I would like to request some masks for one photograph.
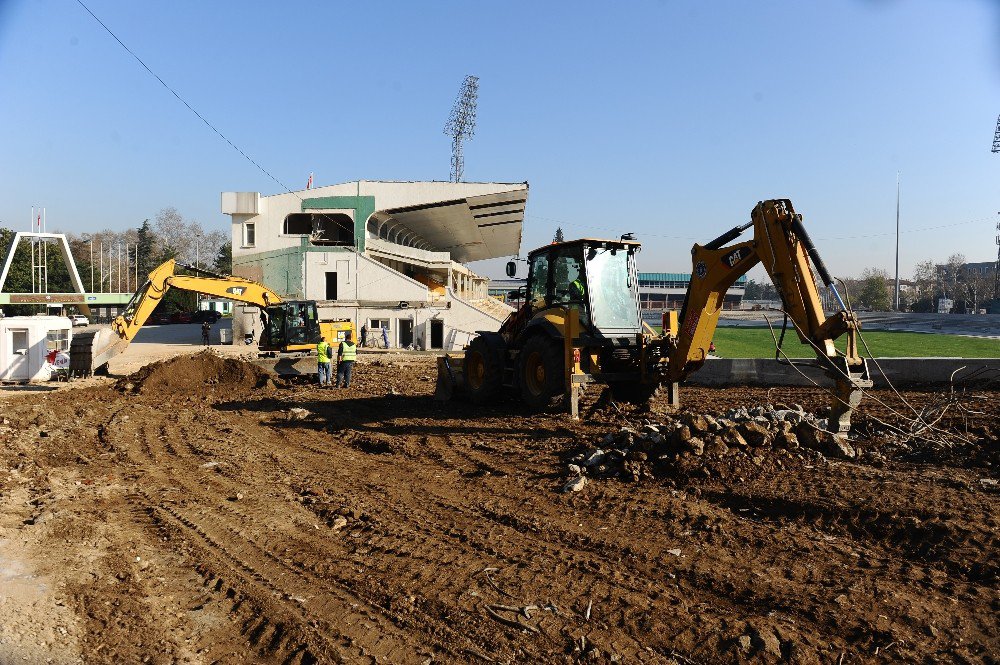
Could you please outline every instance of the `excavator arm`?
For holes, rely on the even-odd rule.
[[[121,314],[110,325],[119,338],[130,342],[149,318],[170,287],[238,301],[262,307],[278,304],[282,301],[277,293],[263,285],[253,281],[233,276],[224,276],[177,275],[176,270],[178,266],[194,270],[171,259],[154,269],[145,285],[136,292]]]
[[[760,262],[772,280],[783,303],[784,311],[792,322],[801,341],[813,348],[819,364],[835,383],[830,424],[830,430],[843,432],[849,430],[851,412],[859,403],[864,389],[871,387],[865,360],[858,353],[856,337],[860,325],[854,313],[845,306],[831,278],[789,200],[780,199],[759,202],[751,214],[751,222],[733,229],[705,245],[695,245],[692,250],[693,274],[675,330],[664,330],[670,341],[666,379],[677,383],[704,364],[719,319],[726,291],[743,275]],[[825,315],[816,285],[813,266],[825,285],[831,289],[841,309],[830,316]],[[750,241],[727,245],[751,227],[755,236]],[[845,353],[838,351],[833,342],[842,335],[848,336]]]
[[[89,375],[104,367],[107,362],[124,351],[170,288],[177,288],[234,300],[264,307],[281,303],[281,298],[277,293],[256,282],[233,276],[180,275],[176,273],[178,266],[192,270],[196,270],[171,259],[159,266],[150,273],[147,281],[133,296],[123,311],[111,324],[110,329],[102,329],[74,337],[70,351],[71,373],[79,375]]]

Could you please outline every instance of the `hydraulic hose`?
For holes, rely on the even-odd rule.
[[[737,237],[743,233],[748,228],[753,225],[753,220],[744,225],[735,227],[729,231],[718,237],[705,245],[705,249],[712,250],[718,249]]]
[[[842,310],[847,311],[847,308],[835,286],[831,277],[822,259],[810,238],[802,223],[800,215],[795,215],[792,220],[791,225],[791,230],[797,236],[824,283],[831,291],[836,299]]]

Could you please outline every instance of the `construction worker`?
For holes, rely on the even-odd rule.
[[[360,331],[360,346],[362,347],[366,346],[368,329],[366,324],[362,324]]]
[[[572,300],[577,300],[581,301],[584,300],[586,292],[582,279],[578,276],[569,286],[569,293]]]
[[[331,362],[332,348],[325,337],[317,344],[318,378],[319,386],[329,386],[331,383]]]
[[[337,359],[337,370],[335,387],[349,388],[353,366],[356,360],[357,348],[353,341],[351,332],[347,331],[344,336],[344,341],[341,342],[338,348]]]

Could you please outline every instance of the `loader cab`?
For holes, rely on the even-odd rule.
[[[320,326],[316,303],[312,301],[289,301],[263,308],[262,315],[263,330],[260,349],[267,352],[311,351],[320,340]]]
[[[561,243],[555,243],[529,253],[529,270],[527,296],[532,315],[552,307],[569,307],[578,309],[582,325],[594,336],[608,338],[633,337],[640,331],[641,323],[639,312],[635,255],[641,246],[638,242],[584,239]]]

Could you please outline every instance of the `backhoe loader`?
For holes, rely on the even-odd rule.
[[[171,259],[154,269],[143,286],[134,294],[120,315],[113,320],[110,327],[76,336],[72,340],[70,352],[70,373],[75,376],[85,376],[103,371],[110,360],[124,351],[171,287],[260,306],[263,330],[259,345],[259,351],[270,353],[305,352],[314,350],[321,336],[334,344],[343,340],[346,332],[355,333],[351,320],[320,321],[316,302],[307,300],[283,301],[279,295],[264,285],[239,277],[218,275],[179,263]],[[177,274],[177,268],[182,268],[195,274]]]
[[[675,310],[664,314],[661,334],[641,321],[635,256],[641,245],[625,236],[620,240],[582,239],[542,246],[528,254],[529,271],[524,305],[508,317],[498,332],[478,332],[461,356],[446,355],[438,359],[438,399],[447,399],[458,390],[476,403],[487,403],[511,389],[531,408],[540,411],[559,399],[565,399],[573,417],[577,417],[580,389],[587,383],[606,384],[616,400],[644,403],[662,386],[666,388],[671,405],[679,406],[679,383],[705,363],[727,290],[739,278],[760,262],[771,278],[801,341],[813,348],[818,364],[834,382],[830,429],[840,433],[849,430],[851,413],[871,384],[865,359],[859,356],[856,340],[859,320],[843,302],[790,200],[784,199],[761,201],[752,209],[750,221],[705,244],[692,247],[692,276],[679,317]],[[824,313],[814,277],[814,268],[841,308],[829,317]],[[728,244],[753,226],[753,240]],[[841,335],[848,336],[844,354],[833,343]]]

